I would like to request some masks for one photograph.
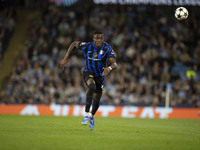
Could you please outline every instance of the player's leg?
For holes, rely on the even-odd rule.
[[[104,78],[102,77],[95,77],[94,80],[95,78],[96,87],[95,94],[94,92],[93,99],[93,103],[92,112],[92,116],[94,116],[99,107],[100,100],[102,95],[103,91]]]
[[[94,93],[93,98],[93,103],[91,115],[89,118],[89,126],[90,130],[93,130],[95,125],[94,118],[94,116],[99,107],[100,100],[101,96],[102,95],[98,93]]]
[[[96,89],[95,80],[94,82],[93,78],[89,78],[87,82],[88,90],[86,94],[86,103],[85,112],[88,112],[89,114],[90,107],[92,103],[93,95]]]
[[[92,112],[92,116],[94,116],[99,107],[100,101],[100,99],[102,95],[98,93],[94,93],[93,97],[93,101]]]
[[[93,95],[93,101],[92,114],[89,118],[89,124],[90,130],[93,130],[94,128],[95,123],[94,120],[94,116],[99,107],[100,100],[103,90],[103,80],[104,82],[103,78],[99,77],[95,77],[96,89],[95,93]]]
[[[91,104],[92,104],[93,93],[95,92],[96,88],[95,82],[93,78],[92,79],[92,75],[88,73],[84,73],[84,80],[88,88],[88,90],[86,94],[86,100],[85,113],[84,118],[81,124],[83,125],[87,125],[89,117],[91,114],[89,113]]]

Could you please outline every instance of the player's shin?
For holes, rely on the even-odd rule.
[[[94,116],[99,107],[99,100],[95,100],[93,101],[92,112],[92,116]]]
[[[91,84],[87,87],[89,88],[87,93],[86,96],[86,103],[85,112],[89,112],[92,101],[93,93],[94,93],[96,89],[96,85],[95,84]]]

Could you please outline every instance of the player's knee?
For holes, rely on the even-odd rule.
[[[93,94],[94,93],[96,89],[96,85],[95,84],[91,84],[87,87],[89,88],[89,92]]]

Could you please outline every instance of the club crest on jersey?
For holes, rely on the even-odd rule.
[[[100,52],[101,56],[103,54],[103,50],[101,50]]]
[[[95,57],[97,57],[99,55],[96,53],[92,55]]]

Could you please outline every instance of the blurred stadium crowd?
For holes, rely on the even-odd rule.
[[[7,7],[1,8],[0,6],[0,64],[3,58],[4,54],[4,53],[7,48],[9,44],[10,39],[15,28],[16,20],[16,13],[14,8],[12,7]]]
[[[39,19],[34,22],[24,49],[21,56],[13,69],[9,79],[1,92],[0,103],[24,103],[47,104],[53,103],[62,104],[85,104],[85,97],[86,87],[83,81],[81,71],[84,67],[84,62],[83,53],[79,50],[74,50],[65,70],[63,71],[59,68],[58,64],[65,54],[68,47],[74,40],[83,41],[92,41],[91,34],[94,30],[102,30],[105,35],[105,41],[111,45],[116,54],[119,69],[113,72],[106,78],[103,96],[101,100],[101,104],[110,105],[125,105],[148,106],[164,106],[165,100],[165,92],[167,87],[172,87],[172,95],[170,101],[170,106],[175,107],[200,107],[200,27],[199,9],[195,7],[189,10],[189,18],[185,21],[181,22],[175,19],[174,14],[175,8],[166,6],[144,6],[112,5],[94,5],[82,4],[68,7],[57,7],[52,5],[43,10]]]

